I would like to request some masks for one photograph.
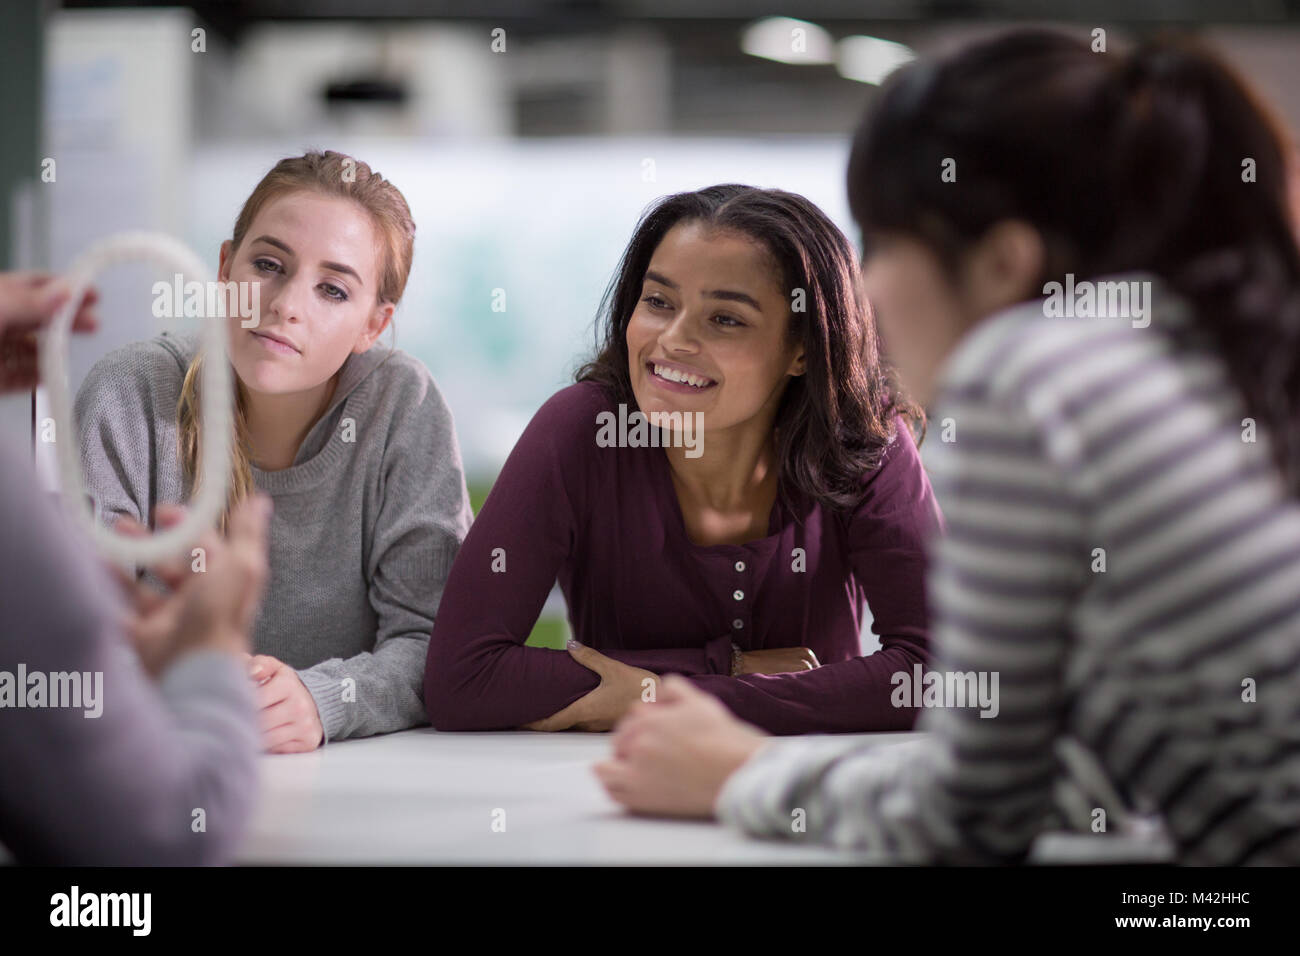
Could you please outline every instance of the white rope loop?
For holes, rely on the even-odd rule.
[[[188,553],[204,532],[215,525],[226,504],[234,432],[232,375],[228,359],[228,334],[224,317],[204,317],[201,398],[201,473],[197,479],[197,494],[190,504],[186,517],[175,527],[140,538],[125,537],[98,523],[89,504],[78,450],[80,444],[72,417],[66,362],[72,323],[85,291],[95,277],[105,269],[128,262],[145,261],[165,268],[169,280],[176,274],[205,283],[211,280],[207,266],[184,244],[165,234],[131,232],[114,235],[93,245],[73,264],[68,275],[73,293],[41,336],[39,360],[42,380],[48,391],[62,491],[66,504],[105,558],[121,566],[150,565]]]

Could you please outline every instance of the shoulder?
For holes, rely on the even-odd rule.
[[[431,392],[440,398],[431,372],[420,359],[400,349],[373,348],[357,358],[372,363],[373,367],[368,376],[378,385],[381,394],[420,399]]]
[[[78,411],[119,400],[135,406],[151,404],[151,399],[173,402],[178,397],[189,365],[195,353],[197,343],[194,336],[163,333],[155,338],[132,343],[113,349],[97,361],[87,374],[78,392],[77,401]]]
[[[535,413],[521,439],[569,450],[586,445],[596,448],[596,437],[603,413],[615,413],[616,406],[610,393],[598,383],[587,381],[568,386],[553,394]]]
[[[373,348],[367,352],[351,358],[370,367],[354,390],[364,387],[368,395],[366,402],[368,414],[407,426],[422,423],[451,424],[451,412],[429,369],[420,359],[400,349]]]
[[[1042,302],[1025,303],[987,321],[960,344],[949,365],[938,404],[957,432],[956,445],[975,438],[975,448],[999,449],[1007,456],[1045,456],[1070,471],[1083,467],[1096,449],[1117,439],[1137,409],[1199,404],[1198,395],[1223,384],[1223,368],[1209,351],[1185,348],[1181,338],[1189,320],[1185,304],[1157,280],[1147,291],[1146,314],[1135,317],[1067,317],[1046,315]]]
[[[960,344],[944,377],[943,391],[959,395],[981,394],[992,400],[1023,398],[1029,394],[1063,393],[1078,385],[1086,385],[1088,376],[1080,376],[1104,362],[1149,350],[1157,336],[1140,334],[1128,321],[1113,319],[1067,319],[1043,317],[1037,304],[1027,304],[990,319]]]
[[[432,454],[459,467],[459,451],[453,413],[428,368],[421,360],[399,349],[373,349],[354,358],[369,363],[371,367],[346,398],[346,414],[357,418],[357,431],[374,434],[386,449],[385,455]]]
[[[877,467],[864,475],[861,483],[862,495],[851,516],[852,520],[906,512],[918,514],[924,518],[924,523],[940,523],[941,519],[913,432],[907,419],[897,413],[892,420],[893,432],[891,440],[882,450]]]
[[[604,387],[594,382],[580,382],[561,389],[544,402],[531,419],[512,450],[510,458],[540,470],[560,472],[568,482],[576,481],[592,467],[598,457],[598,434],[604,413],[614,413],[615,403]]]

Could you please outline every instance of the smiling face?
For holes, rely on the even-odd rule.
[[[242,328],[240,316],[230,318],[230,360],[243,385],[252,391],[269,394],[304,392],[324,384],[337,372],[351,352],[365,352],[388,324],[394,305],[378,301],[377,292],[382,264],[379,237],[372,219],[362,207],[352,201],[299,190],[271,200],[257,213],[237,250],[229,240],[221,248],[220,272],[222,280],[260,283],[260,320],[255,328]]]
[[[702,412],[705,430],[722,430],[762,417],[770,425],[789,377],[803,372],[803,348],[787,339],[791,308],[772,257],[761,245],[745,236],[713,229],[697,221],[684,221],[669,229],[655,250],[646,269],[640,299],[626,327],[631,385],[642,413]]]

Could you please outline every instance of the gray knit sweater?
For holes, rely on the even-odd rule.
[[[425,365],[406,353],[378,346],[348,358],[342,367],[331,406],[307,435],[291,467],[274,472],[252,468],[255,485],[273,498],[268,589],[253,636],[254,653],[273,655],[295,669],[315,700],[327,740],[395,731],[426,722],[422,685],[427,646],[446,579],[472,517],[452,416]],[[192,489],[183,476],[178,453],[176,409],[186,369],[198,344],[197,336],[166,334],[114,350],[93,366],[78,394],[76,409],[83,466],[101,521],[110,522],[123,514],[147,523],[156,503],[188,501]]]

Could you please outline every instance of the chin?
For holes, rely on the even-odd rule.
[[[273,362],[263,360],[251,362],[243,362],[234,366],[237,377],[246,389],[263,394],[277,394],[295,391],[296,387],[283,373],[282,369],[276,368]]]

